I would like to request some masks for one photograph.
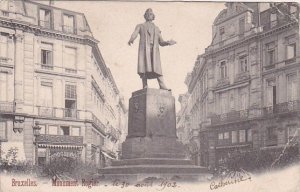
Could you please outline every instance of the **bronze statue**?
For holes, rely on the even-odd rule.
[[[138,58],[138,73],[142,79],[143,88],[147,88],[147,79],[152,79],[157,78],[159,85],[160,89],[170,90],[166,86],[163,79],[161,65],[159,48],[159,44],[161,46],[173,45],[177,43],[174,40],[164,41],[161,36],[161,32],[157,26],[152,22],[156,18],[151,8],[146,10],[144,17],[146,22],[137,25],[128,43],[130,46],[140,33],[139,51]]]

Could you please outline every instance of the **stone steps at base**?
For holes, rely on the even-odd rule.
[[[107,174],[172,174],[176,175],[185,174],[209,174],[208,170],[204,167],[197,166],[191,165],[129,165],[127,166],[117,166],[104,168],[99,170],[99,173],[104,175]]]
[[[140,165],[193,165],[191,160],[177,159],[159,158],[137,158],[135,159],[124,159],[120,160],[112,161],[112,166],[119,166]]]

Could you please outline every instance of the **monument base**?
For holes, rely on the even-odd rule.
[[[136,158],[134,159],[128,159],[113,161],[111,166],[106,168],[100,169],[100,174],[104,176],[106,180],[111,180],[118,179],[126,181],[141,181],[148,178],[166,179],[170,180],[187,181],[207,181],[211,175],[206,168],[198,166],[193,165],[190,160],[175,159],[157,158]]]
[[[143,89],[133,93],[129,101],[129,118],[128,135],[125,141],[122,145],[122,155],[121,160],[113,161],[111,166],[99,170],[99,173],[108,179],[139,180],[151,177],[169,179],[178,178],[189,181],[194,180],[206,180],[210,175],[207,169],[203,167],[193,165],[191,160],[185,160],[185,150],[183,144],[177,141],[176,130],[175,100],[170,91],[158,89]]]

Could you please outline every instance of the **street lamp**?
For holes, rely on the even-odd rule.
[[[34,126],[32,126],[33,128],[33,134],[35,138],[34,137],[35,151],[35,165],[39,164],[38,163],[38,151],[37,138],[40,134],[41,126],[40,128],[39,123],[40,122],[36,121]]]

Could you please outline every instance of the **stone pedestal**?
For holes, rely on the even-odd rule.
[[[165,177],[182,176],[180,177],[193,176],[197,177],[209,174],[204,167],[194,166],[191,161],[185,159],[185,152],[183,144],[177,141],[176,130],[175,100],[170,91],[158,89],[143,89],[132,93],[132,96],[129,101],[129,110],[128,135],[125,141],[122,145],[122,155],[121,160],[113,161],[111,167],[100,169],[100,173],[108,177],[117,178],[122,175],[123,179],[130,177],[138,178],[150,176]]]

